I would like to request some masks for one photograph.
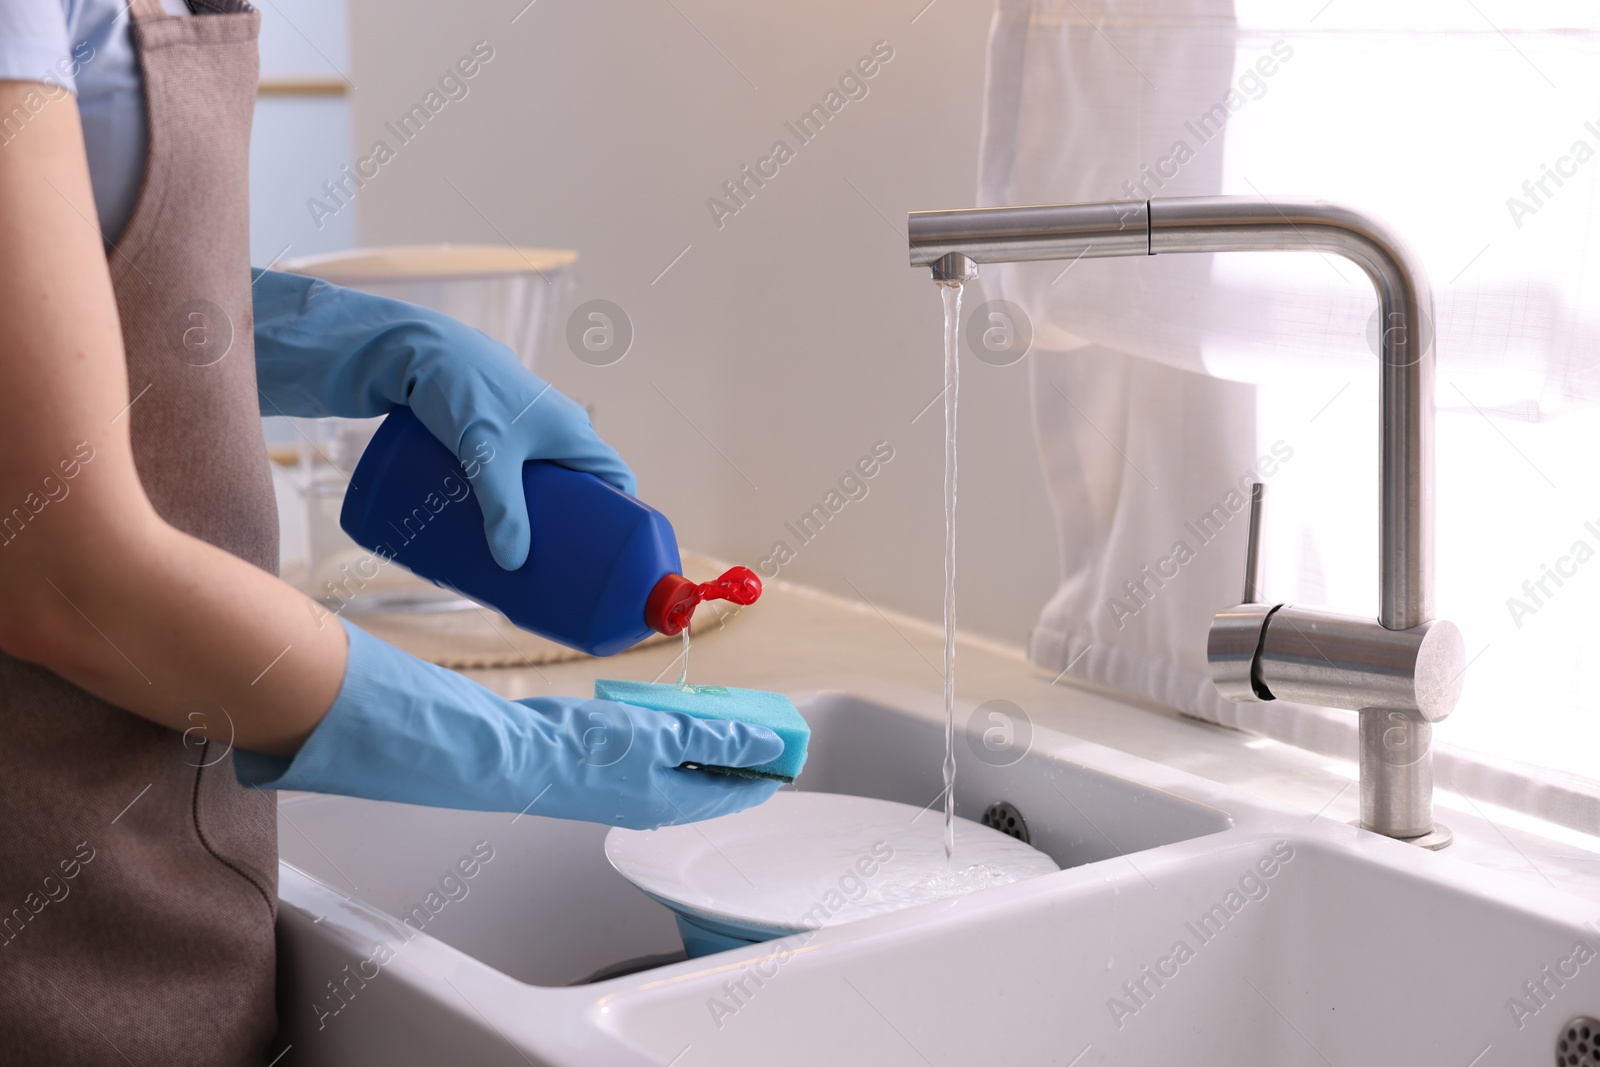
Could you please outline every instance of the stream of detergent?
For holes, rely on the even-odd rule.
[[[691,636],[691,628],[686,625],[682,631],[682,643],[683,647],[681,668],[677,686],[681,690],[692,689],[687,682]]]
[[[955,745],[954,670],[956,623],[955,600],[955,522],[957,471],[957,406],[959,391],[959,322],[962,285],[957,282],[940,284],[944,315],[944,406],[945,428],[944,473],[944,521],[945,525],[943,610],[944,650],[943,668],[946,748],[943,769],[945,809],[944,846],[947,861],[953,860],[955,823],[955,800],[953,788],[955,775]]]

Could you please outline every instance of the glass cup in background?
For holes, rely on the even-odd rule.
[[[427,306],[451,316],[508,345],[526,367],[534,371],[558,335],[560,311],[577,257],[576,251],[444,244],[361,249],[284,262],[279,268],[378,295]],[[339,516],[350,475],[381,419],[309,418],[290,418],[296,460],[291,481],[303,511],[304,572],[297,584],[335,610],[348,613],[446,611],[477,607],[470,601],[419,578],[393,562],[376,567],[371,553],[351,540],[339,526]],[[286,577],[300,573],[299,568],[284,560]],[[292,530],[285,530],[285,548],[297,542]],[[296,516],[285,514],[286,525]]]

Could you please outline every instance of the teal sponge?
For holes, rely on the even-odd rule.
[[[595,682],[595,698],[663,711],[678,712],[702,719],[724,719],[764,726],[776,733],[784,743],[784,752],[775,760],[749,768],[709,767],[705,769],[743,776],[766,778],[790,783],[800,774],[806,759],[810,728],[789,699],[784,695],[767,691],[713,686],[692,686],[681,688],[675,684],[600,679]]]

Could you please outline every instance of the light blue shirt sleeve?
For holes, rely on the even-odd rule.
[[[59,0],[0,0],[0,80],[47,82],[68,91],[76,91],[66,5]],[[0,117],[0,143],[7,143],[21,133],[26,120],[14,113]]]
[[[0,117],[0,148],[24,135],[28,123],[45,106],[65,92],[76,93],[83,129],[86,153],[101,232],[108,246],[119,237],[134,209],[144,173],[148,139],[141,73],[131,32],[132,19],[125,0],[0,0],[0,80],[38,81],[50,86],[25,99],[24,106]],[[182,14],[187,10],[179,0],[162,0],[168,14]]]

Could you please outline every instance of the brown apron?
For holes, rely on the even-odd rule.
[[[234,778],[226,710],[196,702],[184,735],[102,702],[40,667],[0,655],[0,1060],[12,1064],[265,1065],[276,1024],[274,935],[277,860],[274,794],[240,788]],[[109,261],[126,349],[133,451],[144,489],[165,521],[272,573],[277,566],[277,523],[257,407],[248,249],[247,158],[258,71],[258,13],[242,0],[198,0],[196,17],[166,17],[157,0],[133,0],[134,34],[143,74],[149,129],[147,166],[137,206]]]

